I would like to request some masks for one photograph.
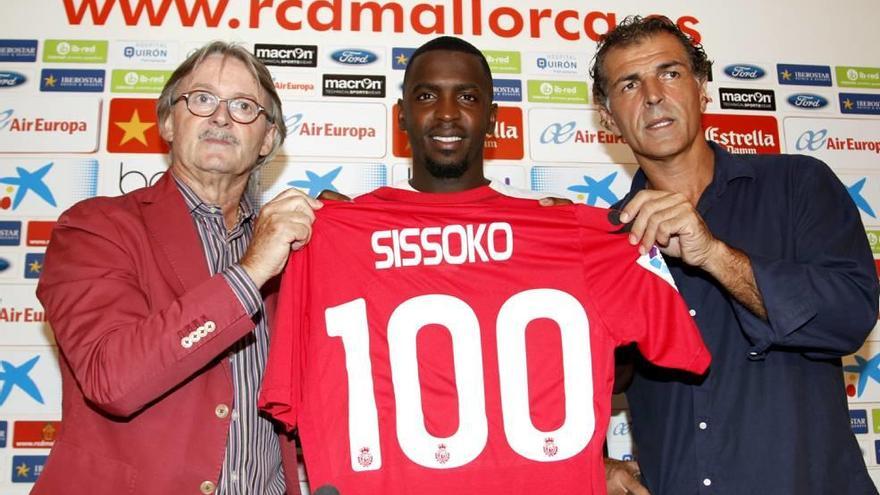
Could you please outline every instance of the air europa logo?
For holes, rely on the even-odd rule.
[[[60,133],[72,135],[74,134],[88,131],[88,122],[80,120],[55,120],[38,117],[31,119],[14,117],[15,112],[14,109],[6,109],[0,113],[0,131],[6,130],[10,133]]]
[[[765,70],[758,66],[746,64],[734,64],[724,67],[724,73],[732,78],[742,80],[756,80],[765,76],[766,72]]]
[[[617,136],[612,133],[602,130],[578,129],[575,121],[559,122],[552,123],[543,129],[540,135],[539,140],[541,144],[564,144],[570,142],[582,144],[615,144],[624,143],[622,137]]]
[[[880,140],[866,140],[849,137],[838,137],[829,135],[828,129],[820,129],[818,130],[805,130],[797,139],[795,145],[797,151],[818,151],[822,150],[841,151],[869,151],[875,153],[880,154]]]
[[[363,126],[352,126],[340,125],[327,121],[322,122],[305,120],[302,113],[299,113],[284,117],[288,129],[287,136],[318,136],[344,138],[353,138],[359,141],[370,138],[375,138],[377,134],[375,128]]]

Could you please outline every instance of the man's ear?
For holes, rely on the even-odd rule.
[[[278,129],[274,124],[268,124],[267,132],[264,136],[259,155],[264,156],[268,155],[272,149]]]
[[[600,122],[602,126],[616,135],[621,137],[621,132],[614,119],[608,107],[609,103],[606,99],[606,102],[598,107]]]
[[[397,99],[398,112],[397,119],[399,128],[404,132],[406,132],[406,123],[404,113],[404,109],[403,102],[401,98]]]
[[[705,113],[708,104],[711,100],[708,91],[708,83],[707,79],[703,78],[704,79],[698,79],[698,83],[700,86],[700,103],[701,113]]]
[[[491,103],[489,110],[488,128],[485,135],[490,136],[494,135],[494,132],[496,127],[498,107],[496,103]]]
[[[170,144],[173,140],[174,132],[173,108],[171,108],[166,116],[163,120],[159,122],[159,131],[160,135],[166,142]]]

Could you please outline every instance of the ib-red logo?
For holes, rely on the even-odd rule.
[[[704,114],[702,120],[705,138],[715,142],[734,154],[763,154],[780,152],[780,142],[777,121],[773,116]]]
[[[498,159],[510,159],[515,160],[522,159],[524,155],[523,142],[523,123],[522,110],[517,107],[499,107],[494,131],[492,136],[485,139],[484,156],[487,160]],[[399,107],[396,103],[392,109],[393,114],[392,151],[395,157],[412,157],[412,152],[408,140],[406,132],[400,128],[398,120],[399,114]]]

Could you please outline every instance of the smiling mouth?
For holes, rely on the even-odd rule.
[[[431,139],[443,143],[451,143],[460,142],[463,138],[459,136],[432,136]]]

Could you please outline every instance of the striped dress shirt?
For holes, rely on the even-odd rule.
[[[221,272],[250,315],[261,314],[254,332],[239,340],[228,352],[233,378],[234,402],[231,406],[231,420],[224,461],[216,493],[220,495],[284,495],[285,483],[281,462],[279,440],[272,422],[259,415],[256,407],[258,394],[265,366],[268,344],[268,331],[260,292],[238,262],[245,252],[253,234],[253,225],[256,212],[246,194],[240,203],[239,218],[231,230],[226,229],[224,217],[219,206],[206,204],[185,184],[175,176],[176,183],[184,198],[199,234],[211,276]]]

